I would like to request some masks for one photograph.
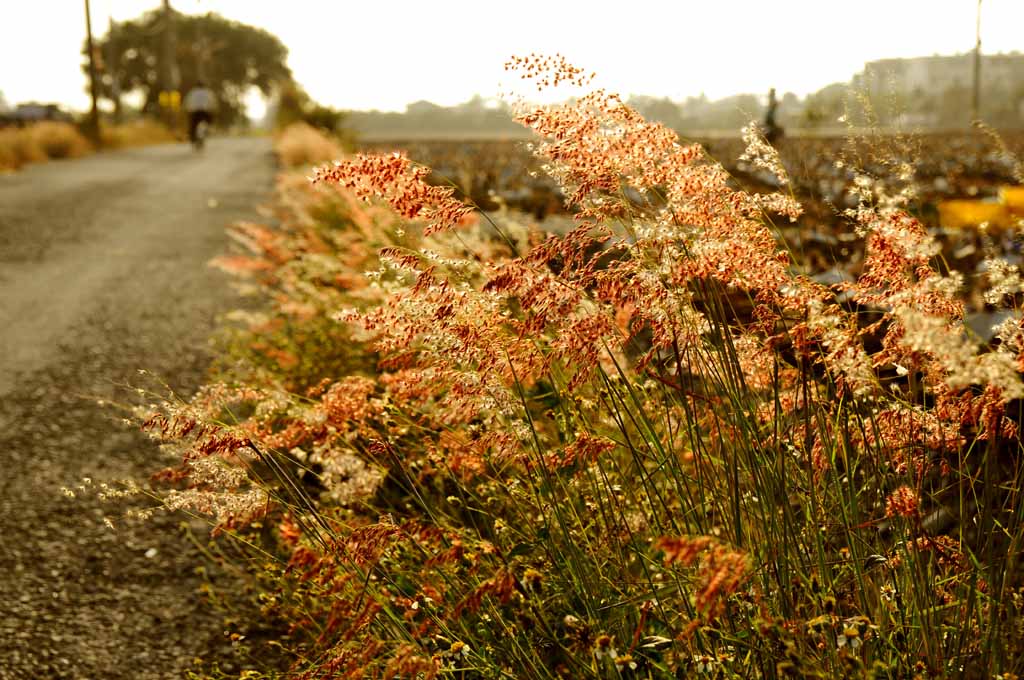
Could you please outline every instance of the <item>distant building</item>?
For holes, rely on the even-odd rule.
[[[955,56],[937,56],[908,59],[885,59],[866,63],[862,73],[854,76],[853,85],[872,91],[882,91],[893,90],[901,92],[944,90],[952,86],[968,86],[971,82],[972,63],[969,54]]]
[[[854,85],[867,86],[870,90],[894,88],[898,91],[908,92],[919,91],[942,91],[958,87],[971,87],[973,82],[973,53],[951,56],[935,56],[904,59],[885,59],[866,63],[862,73],[854,76]],[[1012,53],[981,56],[981,76],[984,86],[1001,85],[1006,87],[1024,82],[1024,54]]]
[[[53,121],[72,122],[74,118],[57,104],[44,104],[32,102],[19,104],[13,109],[5,111],[0,111],[0,125],[16,125],[20,126],[43,121]]]
[[[56,120],[70,122],[73,117],[56,104],[43,104],[32,102],[18,105],[11,114],[24,122],[52,121]]]
[[[964,99],[973,88],[974,78],[974,53],[955,55],[879,60],[866,63],[862,72],[853,77],[852,84],[854,88],[883,100],[892,95],[902,98],[903,105],[915,110],[902,111],[909,121],[922,124],[950,122],[952,113],[940,109],[963,108],[970,99]],[[981,55],[980,84],[983,118],[1011,122],[1024,108],[1024,54],[1015,52],[1007,54]]]

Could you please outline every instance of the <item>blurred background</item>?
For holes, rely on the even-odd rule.
[[[1019,125],[1024,99],[1019,34],[1024,8],[1018,0],[958,0],[842,3],[798,0],[755,3],[733,0],[710,3],[633,2],[628,12],[603,10],[587,3],[523,2],[497,10],[482,10],[480,3],[338,3],[309,0],[258,3],[239,0],[45,0],[10,9],[0,27],[0,104],[9,112],[27,104],[53,105],[70,114],[89,111],[85,5],[90,5],[98,105],[103,114],[155,112],[160,93],[187,90],[201,75],[213,79],[231,123],[263,124],[283,91],[298,84],[317,102],[334,109],[363,112],[350,120],[354,128],[372,135],[400,129],[500,131],[505,119],[494,114],[504,61],[512,54],[559,52],[600,76],[602,86],[632,97],[640,110],[680,129],[729,131],[763,112],[770,87],[778,92],[780,123],[794,129],[836,129],[846,89],[854,87],[887,102],[882,122],[945,129],[969,124],[972,114],[994,125]]]
[[[621,93],[637,111],[676,130],[682,139],[699,140],[747,189],[768,191],[777,188],[773,177],[741,162],[740,128],[754,120],[779,151],[807,213],[784,237],[803,253],[808,272],[840,280],[856,272],[858,240],[849,233],[840,212],[854,202],[852,169],[838,160],[854,153],[863,169],[880,176],[903,160],[914,165],[921,217],[948,247],[949,261],[966,270],[979,265],[983,245],[977,225],[990,227],[1012,259],[1019,249],[1009,231],[1020,219],[1019,161],[1024,137],[1024,54],[1019,51],[1024,4],[1018,0],[868,0],[855,4],[814,1],[683,3],[636,2],[624,13],[585,3],[523,2],[493,10],[472,2],[420,3],[253,2],[232,0],[46,0],[24,6],[0,26],[0,165],[10,169],[44,157],[77,156],[94,149],[180,141],[196,128],[194,89],[206,90],[216,135],[252,136],[302,123],[332,140],[318,152],[304,148],[291,162],[323,162],[342,149],[403,150],[434,170],[433,181],[456,185],[461,194],[485,209],[514,208],[541,220],[563,212],[560,190],[538,170],[525,144],[526,130],[513,121],[503,65],[512,54],[558,53],[599,76],[595,84]],[[836,259],[851,263],[846,272],[821,271]],[[36,147],[14,137],[30,129]],[[870,140],[870,148],[852,149],[851,140]],[[982,120],[999,139],[972,126]]]

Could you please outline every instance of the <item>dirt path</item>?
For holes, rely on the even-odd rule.
[[[205,263],[226,248],[224,226],[234,220],[254,217],[253,208],[267,197],[273,177],[273,159],[266,139],[213,140],[200,157],[183,145],[155,147],[37,166],[0,179],[0,678],[178,678],[199,658],[219,660],[223,666],[244,664],[224,636],[225,621],[202,602],[200,566],[217,575],[178,528],[181,517],[158,518],[146,525],[120,524],[115,532],[105,527],[102,516],[123,511],[93,498],[66,499],[60,487],[78,485],[82,479],[141,478],[156,466],[154,446],[94,400],[124,398],[123,384],[138,381],[137,369],[149,369],[186,395],[201,382],[209,362],[209,339],[218,315],[237,303],[223,277]]]

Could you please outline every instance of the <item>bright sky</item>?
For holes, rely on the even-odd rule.
[[[213,11],[235,20],[262,27],[277,35],[290,50],[289,63],[297,79],[316,100],[341,108],[403,110],[407,103],[425,98],[446,106],[464,101],[476,93],[491,97],[510,81],[501,67],[510,54],[560,52],[585,69],[597,71],[599,84],[615,91],[682,98],[704,92],[712,99],[741,92],[792,91],[802,95],[835,81],[846,81],[872,59],[966,52],[974,46],[976,1],[970,0],[634,0],[624,3],[595,0],[520,0],[500,5],[490,0],[172,0],[173,7],[185,13]],[[82,0],[0,0],[0,91],[10,104],[30,100],[62,102],[78,110],[88,107],[80,51],[85,34]],[[982,11],[983,52],[1022,50],[1021,29],[1024,24],[1024,0],[984,0]],[[94,34],[105,33],[109,17],[127,20],[158,4],[160,0],[91,0]]]

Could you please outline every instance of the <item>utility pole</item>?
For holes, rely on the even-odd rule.
[[[115,25],[112,15],[108,15],[108,50],[105,59],[106,72],[110,77],[110,94],[114,102],[114,122],[117,124],[121,123],[122,117],[122,106],[120,86],[118,69],[119,63],[116,47],[114,43]]]
[[[176,41],[174,13],[168,0],[163,0],[163,26],[162,63],[160,103],[164,110],[165,120],[170,127],[175,128],[177,109],[180,103],[179,82],[179,75],[176,57]]]
[[[97,79],[94,48],[91,25],[90,5],[89,0],[85,0],[85,10],[89,72],[91,103],[91,107],[87,125],[87,132],[92,141],[98,144],[100,140],[99,129],[99,120],[97,98]]]
[[[982,0],[978,0],[977,5],[976,28],[976,43],[974,52],[973,73],[972,112],[972,124],[980,119],[980,87],[981,65],[981,12]]]

